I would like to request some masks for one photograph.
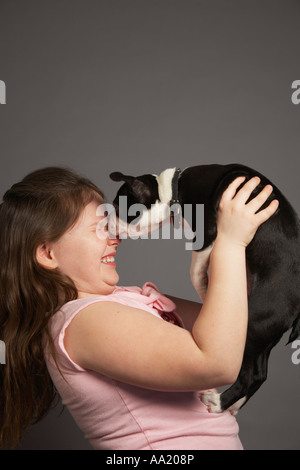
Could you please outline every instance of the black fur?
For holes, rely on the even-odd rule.
[[[259,227],[254,238],[246,249],[247,271],[251,281],[251,290],[248,301],[249,309],[249,318],[246,344],[242,366],[237,381],[228,389],[221,394],[221,410],[227,409],[242,397],[246,397],[246,402],[258,389],[266,379],[269,354],[285,332],[291,329],[289,343],[295,340],[300,334],[300,224],[296,213],[281,192],[265,177],[253,169],[237,164],[229,165],[208,165],[189,167],[183,171],[179,180],[179,199],[184,214],[184,204],[204,204],[204,244],[201,250],[211,245],[217,234],[216,216],[220,198],[230,182],[240,175],[245,175],[247,180],[254,176],[260,176],[261,182],[252,194],[250,200],[267,184],[272,184],[274,190],[263,208],[273,199],[279,199],[279,208],[270,219]],[[132,180],[125,183],[120,189],[114,203],[117,207],[119,193],[130,195],[129,203],[154,203],[158,197],[157,184],[151,175],[145,175],[133,179],[138,181],[132,186]]]
[[[136,203],[142,204],[148,209],[150,209],[151,205],[155,203],[155,201],[159,199],[157,181],[154,175],[144,175],[137,177],[128,176],[123,174],[119,172],[114,172],[110,174],[110,178],[114,181],[125,181],[125,182],[118,191],[113,203],[116,209],[117,217],[119,214],[118,210],[119,206],[118,202],[120,196],[127,196],[127,204],[128,208]],[[136,218],[136,215],[132,216],[126,214],[126,222],[129,223]]]

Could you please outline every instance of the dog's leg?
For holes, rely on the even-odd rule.
[[[248,302],[249,306],[249,319],[246,344],[242,366],[236,382],[229,388],[222,393],[220,399],[221,409],[223,410],[234,407],[238,411],[237,403],[242,397],[244,399],[240,406],[245,404],[257,391],[267,378],[268,363],[270,352],[280,340],[284,332],[288,330],[291,326],[290,318],[291,314],[285,314],[286,302],[284,298],[280,302],[277,291],[277,285],[269,284],[269,286],[256,284],[251,292]],[[269,311],[262,311],[261,307],[267,298]]]
[[[242,367],[238,380],[227,390],[222,393],[220,399],[222,409],[234,410],[234,414],[237,414],[239,408],[243,405],[252,397],[265,381],[267,377],[268,361],[270,352],[274,345],[272,345],[255,360],[253,362],[251,367],[247,367],[244,371]],[[238,399],[236,399],[236,393],[238,393]],[[241,394],[243,397],[239,398]]]
[[[204,301],[207,289],[208,283],[208,279],[207,270],[208,270],[210,254],[214,245],[212,244],[202,251],[192,251],[192,260],[190,270],[191,281],[202,301]]]
[[[248,399],[248,395],[252,382],[254,365],[244,361],[238,378],[230,388],[221,393],[215,393],[210,391],[206,392],[200,392],[200,399],[208,408],[209,412],[216,413],[221,413],[227,409],[235,415],[239,409]]]
[[[266,350],[257,357],[251,359],[246,356],[244,358],[243,364],[237,380],[232,386],[220,394],[218,394],[211,392],[203,392],[200,396],[202,402],[208,407],[209,411],[219,413],[228,409],[233,415],[237,414],[239,410],[251,397],[257,391],[267,378],[268,359],[272,349],[278,341],[276,341],[269,345]]]

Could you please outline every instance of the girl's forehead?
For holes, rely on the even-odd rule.
[[[96,201],[92,201],[84,207],[78,220],[76,224],[74,225],[79,226],[88,226],[93,223],[98,223],[101,218],[101,216],[97,215],[97,209],[99,205]]]

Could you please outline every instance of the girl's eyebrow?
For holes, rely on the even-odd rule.
[[[98,225],[106,216],[102,215],[104,216],[98,216],[98,220],[95,220],[94,222],[90,222],[92,223],[88,225],[88,228],[91,228]]]

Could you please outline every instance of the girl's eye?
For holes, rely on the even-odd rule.
[[[108,223],[104,224],[106,225],[98,224],[96,228],[96,233],[99,239],[107,239],[108,235]]]

